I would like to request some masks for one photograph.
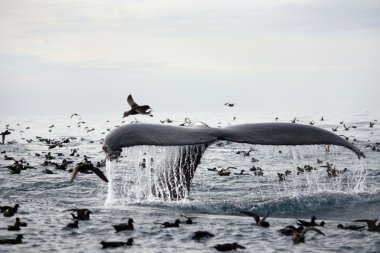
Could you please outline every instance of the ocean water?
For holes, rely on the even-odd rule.
[[[338,125],[337,134],[348,136],[367,156],[360,160],[350,150],[332,146],[328,152],[325,146],[280,147],[252,145],[224,142],[214,144],[207,148],[194,176],[189,196],[185,199],[170,201],[159,198],[150,193],[155,168],[165,169],[170,160],[178,151],[178,147],[137,147],[125,149],[120,160],[100,168],[111,181],[108,185],[92,174],[79,174],[73,184],[69,183],[70,173],[49,167],[54,173],[50,175],[42,173],[45,154],[50,151],[55,158],[51,161],[60,163],[64,157],[77,162],[83,161],[85,154],[93,163],[106,158],[101,143],[106,134],[117,126],[135,121],[134,117],[126,119],[122,124],[121,115],[82,115],[81,119],[74,117],[44,117],[2,118],[0,122],[1,133],[7,126],[15,131],[6,137],[6,142],[15,141],[10,144],[0,145],[0,151],[5,151],[0,158],[0,205],[20,205],[17,215],[9,218],[0,216],[0,238],[15,238],[18,233],[24,234],[23,243],[18,245],[0,245],[0,252],[125,252],[216,252],[213,246],[220,243],[237,242],[247,248],[239,252],[380,252],[380,233],[364,231],[348,231],[336,229],[337,224],[353,224],[352,220],[361,219],[380,218],[380,174],[380,153],[365,147],[370,143],[380,142],[380,125],[369,128],[369,122],[375,120],[377,115],[369,113],[324,115],[325,120],[320,122],[321,114],[302,115],[240,114],[230,112],[218,115],[182,115],[178,114],[156,115],[152,118],[141,116],[135,118],[142,122],[158,123],[168,117],[175,120],[171,125],[178,125],[187,117],[194,121],[202,121],[214,127],[245,123],[272,122],[277,115],[280,122],[288,122],[297,115],[299,125],[315,120],[315,126],[330,130]],[[325,220],[326,226],[320,228],[326,236],[308,233],[304,244],[294,245],[290,237],[281,235],[278,230],[288,225],[295,225],[296,219],[310,219],[314,214],[318,221]],[[69,211],[63,211],[72,208],[89,208],[93,213],[89,221],[79,221],[79,229],[64,229],[67,224],[73,222]],[[4,155],[25,160],[36,168],[22,171],[19,175],[10,174],[6,167],[14,162],[4,160]],[[271,224],[269,228],[256,227],[252,218],[241,214],[242,210],[255,212],[261,215],[271,212],[268,220]],[[55,139],[76,137],[62,148],[49,150],[47,145],[36,140],[36,136]],[[126,241],[131,236],[134,240],[134,246],[102,250],[100,241]],[[346,172],[334,177],[327,177],[326,168],[317,163],[317,159],[332,163],[340,170],[347,168]],[[179,228],[162,228],[161,223],[168,221],[172,222],[176,219],[186,220],[181,215],[196,217],[191,225],[181,223]],[[116,233],[112,226],[134,218],[135,230]],[[216,236],[199,242],[190,239],[196,230],[207,230]],[[7,231],[7,225],[12,225],[16,216],[29,225],[18,232]],[[214,171],[207,170],[214,167],[218,169],[232,167],[230,176],[220,176]],[[297,175],[297,168],[307,164],[317,169]],[[287,170],[293,173],[280,182],[277,174]],[[263,169],[263,176],[254,176],[252,165]],[[247,157],[235,153],[241,150],[248,151],[251,147],[255,150]],[[78,149],[79,157],[68,156],[73,148]],[[148,162],[143,170],[139,165],[144,157]],[[339,121],[344,121],[344,125],[358,127],[345,130]],[[237,175],[242,170],[250,175]],[[252,157],[259,161],[252,162]],[[87,122],[78,125],[79,121]],[[56,155],[63,152],[64,156]]]

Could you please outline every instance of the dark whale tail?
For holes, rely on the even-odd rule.
[[[114,130],[106,137],[103,150],[110,155],[118,156],[123,147],[129,147],[143,145],[166,146],[177,146],[201,144],[209,144],[218,140],[224,140],[241,143],[264,145],[315,145],[322,144],[343,146],[355,152],[359,157],[366,157],[358,148],[339,136],[326,130],[314,126],[286,123],[258,123],[254,124],[245,124],[232,126],[224,128],[213,128],[205,126],[201,127],[181,127],[153,124],[130,124],[122,126]]]
[[[190,184],[202,156],[206,148],[214,141],[223,140],[241,143],[264,145],[338,145],[349,149],[356,153],[359,158],[365,156],[358,148],[339,136],[323,129],[308,125],[304,125],[287,123],[258,123],[256,124],[245,124],[232,126],[224,128],[213,128],[209,127],[205,124],[192,127],[180,127],[164,125],[150,124],[130,124],[122,126],[109,133],[105,140],[103,148],[109,158],[113,159],[118,157],[124,147],[130,147],[143,145],[164,146],[189,146],[189,153],[185,153],[176,161],[174,161],[174,170],[164,176],[170,179],[159,188],[166,187],[166,194],[169,192],[169,196],[164,196],[165,198],[176,199],[186,196],[190,189]],[[158,192],[155,192],[156,195],[163,195]]]

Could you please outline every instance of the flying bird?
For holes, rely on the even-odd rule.
[[[88,163],[80,163],[75,166],[73,170],[71,180],[70,178],[70,182],[71,184],[74,180],[78,172],[85,173],[89,173],[87,172],[91,171],[94,173],[105,182],[108,183],[108,180],[101,170],[97,168],[91,163],[87,162]]]
[[[150,106],[146,105],[139,106],[138,103],[137,105],[130,94],[127,99],[128,103],[131,107],[132,108],[128,111],[125,111],[123,115],[123,118],[128,116],[131,115],[141,114],[146,115],[153,117],[152,113],[151,115],[151,110]]]

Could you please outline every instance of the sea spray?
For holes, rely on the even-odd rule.
[[[106,200],[106,205],[125,205],[131,203],[170,200],[178,201],[189,197],[190,182],[194,174],[200,158],[207,146],[201,143],[200,145],[178,146],[167,146],[163,147],[153,146],[142,146],[126,148],[124,149],[121,157],[116,161],[107,161],[107,174],[109,179],[108,188],[108,192]]]
[[[327,152],[323,146],[298,146],[294,147],[284,146],[277,147],[269,146],[240,144],[216,148],[211,146],[206,153],[195,177],[197,187],[192,186],[197,193],[195,195],[206,201],[214,197],[206,195],[219,179],[208,176],[210,172],[205,170],[205,166],[214,167],[218,165],[225,167],[231,166],[230,161],[237,156],[234,151],[238,148],[248,149],[252,148],[256,150],[250,154],[260,160],[255,166],[261,166],[264,171],[264,176],[244,176],[242,185],[253,181],[253,187],[245,191],[249,198],[262,200],[278,199],[308,195],[324,192],[356,193],[367,190],[366,177],[366,167],[362,166],[355,156],[351,154],[347,155],[347,150],[337,147],[330,147],[331,152]],[[188,186],[185,179],[187,175],[181,169],[187,160],[191,173],[195,173],[196,164],[194,154],[202,154],[207,147],[199,144],[190,146],[170,146],[166,147],[150,146],[139,146],[124,149],[122,155],[117,161],[107,161],[107,173],[109,180],[106,205],[125,205],[129,203],[145,203],[170,200],[178,201],[189,198]],[[341,171],[344,165],[349,170],[334,177],[327,177],[326,169],[319,166],[323,164],[316,164],[316,157],[334,163]],[[248,166],[253,166],[249,158],[239,158],[240,167],[249,172]],[[306,164],[310,164],[317,169],[297,174],[297,166],[302,167]],[[284,173],[285,169],[293,172],[283,181],[278,180],[277,172]],[[232,185],[239,190],[239,182],[225,187],[225,193],[234,191]],[[199,182],[200,170],[202,170],[202,183]],[[220,159],[214,159],[220,152]],[[201,190],[206,194],[199,194]],[[208,160],[207,156],[214,157]],[[231,179],[239,176],[230,176]]]

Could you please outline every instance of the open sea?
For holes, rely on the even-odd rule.
[[[244,114],[232,112],[222,114],[183,115],[179,114],[156,114],[152,117],[142,116],[125,118],[123,123],[120,115],[90,115],[55,117],[1,117],[0,122],[0,133],[7,127],[12,130],[0,147],[0,206],[20,204],[18,212],[14,217],[0,217],[0,238],[15,238],[17,234],[24,234],[23,244],[14,245],[0,245],[0,252],[130,252],[218,252],[213,248],[216,244],[237,242],[247,248],[236,250],[240,252],[380,252],[380,232],[338,230],[337,224],[364,224],[352,220],[380,218],[380,174],[380,153],[366,146],[380,141],[380,122],[369,128],[369,121],[374,122],[380,116],[367,112],[356,114],[325,114],[322,122],[320,114],[303,115]],[[202,121],[213,127],[260,122],[274,122],[277,115],[280,122],[288,122],[296,116],[298,120],[296,124],[307,124],[313,119],[316,126],[330,131],[337,126],[336,134],[345,136],[363,151],[366,157],[359,160],[355,154],[348,149],[331,146],[329,150],[324,146],[263,146],[224,142],[215,143],[207,148],[193,178],[190,195],[185,199],[173,201],[160,199],[151,194],[151,172],[158,166],[164,166],[178,151],[178,147],[156,147],[148,146],[128,148],[123,151],[121,160],[109,162],[100,168],[111,181],[107,184],[93,174],[78,174],[73,184],[69,182],[71,174],[67,171],[86,157],[94,163],[103,161],[106,157],[102,149],[102,139],[115,127],[135,121],[157,123],[168,118],[175,120],[168,125],[179,125],[187,117],[193,121]],[[306,233],[306,243],[293,244],[291,237],[280,234],[278,230],[288,225],[295,225],[298,219],[309,219],[315,215],[318,221],[326,221],[325,227],[318,227],[326,236],[312,232]],[[93,212],[89,221],[79,221],[79,229],[66,229],[66,224],[74,222],[68,210],[72,208],[88,208]],[[42,166],[47,152],[51,152],[53,162],[61,163],[64,158],[73,161],[66,170],[58,170],[52,165],[47,167],[55,174],[46,174],[42,172],[46,167]],[[28,162],[34,169],[23,170],[20,174],[11,174],[6,167],[14,162],[4,159],[5,155]],[[252,218],[245,215],[240,211],[252,211],[262,216],[269,212],[270,228],[257,227]],[[100,241],[127,241],[128,237],[134,239],[134,245],[103,250]],[[47,143],[36,140],[36,136],[59,140],[72,137],[64,147],[49,149]],[[133,217],[135,230],[116,233],[112,225],[126,222]],[[216,236],[199,242],[192,240],[193,232],[205,229]],[[13,225],[16,216],[29,224],[17,232],[7,231],[7,225]],[[323,166],[328,162],[343,173],[330,177]],[[162,223],[167,221],[174,222],[177,218],[183,221],[178,228],[163,228]],[[216,170],[230,167],[230,176],[219,176]],[[316,168],[299,174],[297,167],[304,168],[305,164]],[[287,169],[292,172],[281,182],[277,173],[284,173]],[[195,217],[193,224],[187,225],[182,215]],[[263,175],[254,175],[253,167],[263,169]],[[236,152],[246,151],[254,149],[248,157]],[[69,156],[73,149],[77,149],[79,156]],[[146,159],[146,168],[141,168],[142,159]],[[243,169],[245,175],[238,175]],[[317,164],[317,159],[324,161]],[[345,130],[343,124],[350,128]]]

